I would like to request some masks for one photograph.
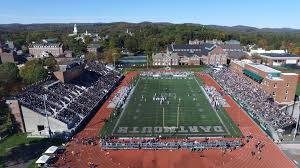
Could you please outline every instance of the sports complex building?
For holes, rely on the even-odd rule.
[[[252,63],[248,63],[244,61],[233,61],[231,64],[230,68],[234,71],[242,75],[244,75],[252,79],[258,83],[263,89],[263,90],[272,95],[275,101],[279,104],[285,105],[293,103],[294,101],[298,79],[298,74],[294,73],[283,73],[279,71],[264,65],[260,64]]]

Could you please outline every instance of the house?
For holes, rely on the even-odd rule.
[[[152,57],[152,62],[153,66],[167,66],[178,65],[179,63],[179,55],[176,53],[156,53],[158,54],[153,54]]]
[[[90,44],[88,45],[87,46],[87,51],[90,53],[95,53],[93,54],[98,55],[100,51],[100,47],[102,47],[98,44]]]
[[[4,63],[9,63],[7,62],[12,63],[16,63],[18,62],[17,57],[17,52],[15,51],[10,50],[8,51],[0,52],[1,62]]]
[[[197,45],[205,43],[204,42],[204,40],[201,40],[201,41],[197,39],[193,40],[189,40],[189,45]]]

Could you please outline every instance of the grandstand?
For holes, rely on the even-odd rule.
[[[64,133],[67,135],[71,135],[78,128],[88,120],[98,108],[101,103],[106,100],[106,99],[116,86],[121,79],[121,75],[117,71],[109,69],[103,64],[94,62],[86,65],[82,72],[75,72],[76,77],[73,76],[70,80],[58,80],[53,77],[24,89],[16,98],[19,101],[10,101],[18,103],[17,108],[11,109],[19,112],[22,117],[24,122],[23,125],[26,131],[32,136],[46,136]],[[74,71],[74,68],[81,69],[82,68],[77,68],[74,63],[68,67]],[[76,65],[82,65],[81,63]]]
[[[228,68],[224,68],[223,70],[216,72],[210,72],[210,74],[219,85],[222,86],[226,93],[232,96],[249,115],[257,121],[258,123],[274,140],[279,141],[278,132],[281,132],[285,130],[290,130],[295,127],[296,122],[289,112],[286,111],[286,108],[281,108],[279,104],[276,103],[270,94],[265,91],[255,82],[249,78],[243,77]]]

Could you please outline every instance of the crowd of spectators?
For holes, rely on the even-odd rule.
[[[33,85],[25,90],[25,91],[19,94],[17,98],[22,105],[34,111],[57,119],[67,124],[69,129],[75,127],[101,102],[114,87],[117,84],[121,77],[117,71],[109,69],[104,65],[99,63],[92,63],[88,64],[85,70],[79,77],[72,80],[66,83],[57,82],[56,80],[52,79],[36,85]]]
[[[288,114],[280,110],[278,104],[275,103],[271,95],[266,92],[257,84],[253,81],[247,78],[243,77],[227,68],[225,68],[217,72],[210,72],[211,76],[222,86],[226,93],[227,93],[234,97],[246,110],[251,112],[253,116],[264,122],[263,124],[266,126],[271,126],[275,129],[283,129],[294,124],[295,124],[295,120]]]
[[[170,149],[205,149],[214,148],[225,149],[238,148],[243,146],[243,142],[240,140],[217,140],[209,141],[207,140],[203,141],[189,140],[167,141],[161,141],[160,139],[156,138],[154,139],[146,139],[140,140],[131,139],[125,140],[103,139],[102,138],[100,142],[103,149],[114,149],[118,150],[123,149],[165,149],[163,150]]]

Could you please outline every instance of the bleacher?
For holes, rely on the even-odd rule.
[[[95,107],[99,105],[107,95],[114,88],[121,78],[119,72],[106,68],[104,64],[96,63],[91,63],[86,65],[85,71],[78,77],[72,80],[67,83],[62,83],[52,78],[36,85],[32,85],[17,96],[17,98],[22,106],[24,106],[30,109],[35,112],[39,113],[45,116],[47,113],[49,117],[54,118],[68,125],[68,129],[76,128],[79,125],[81,121],[85,119]],[[43,95],[46,95],[45,106]]]

